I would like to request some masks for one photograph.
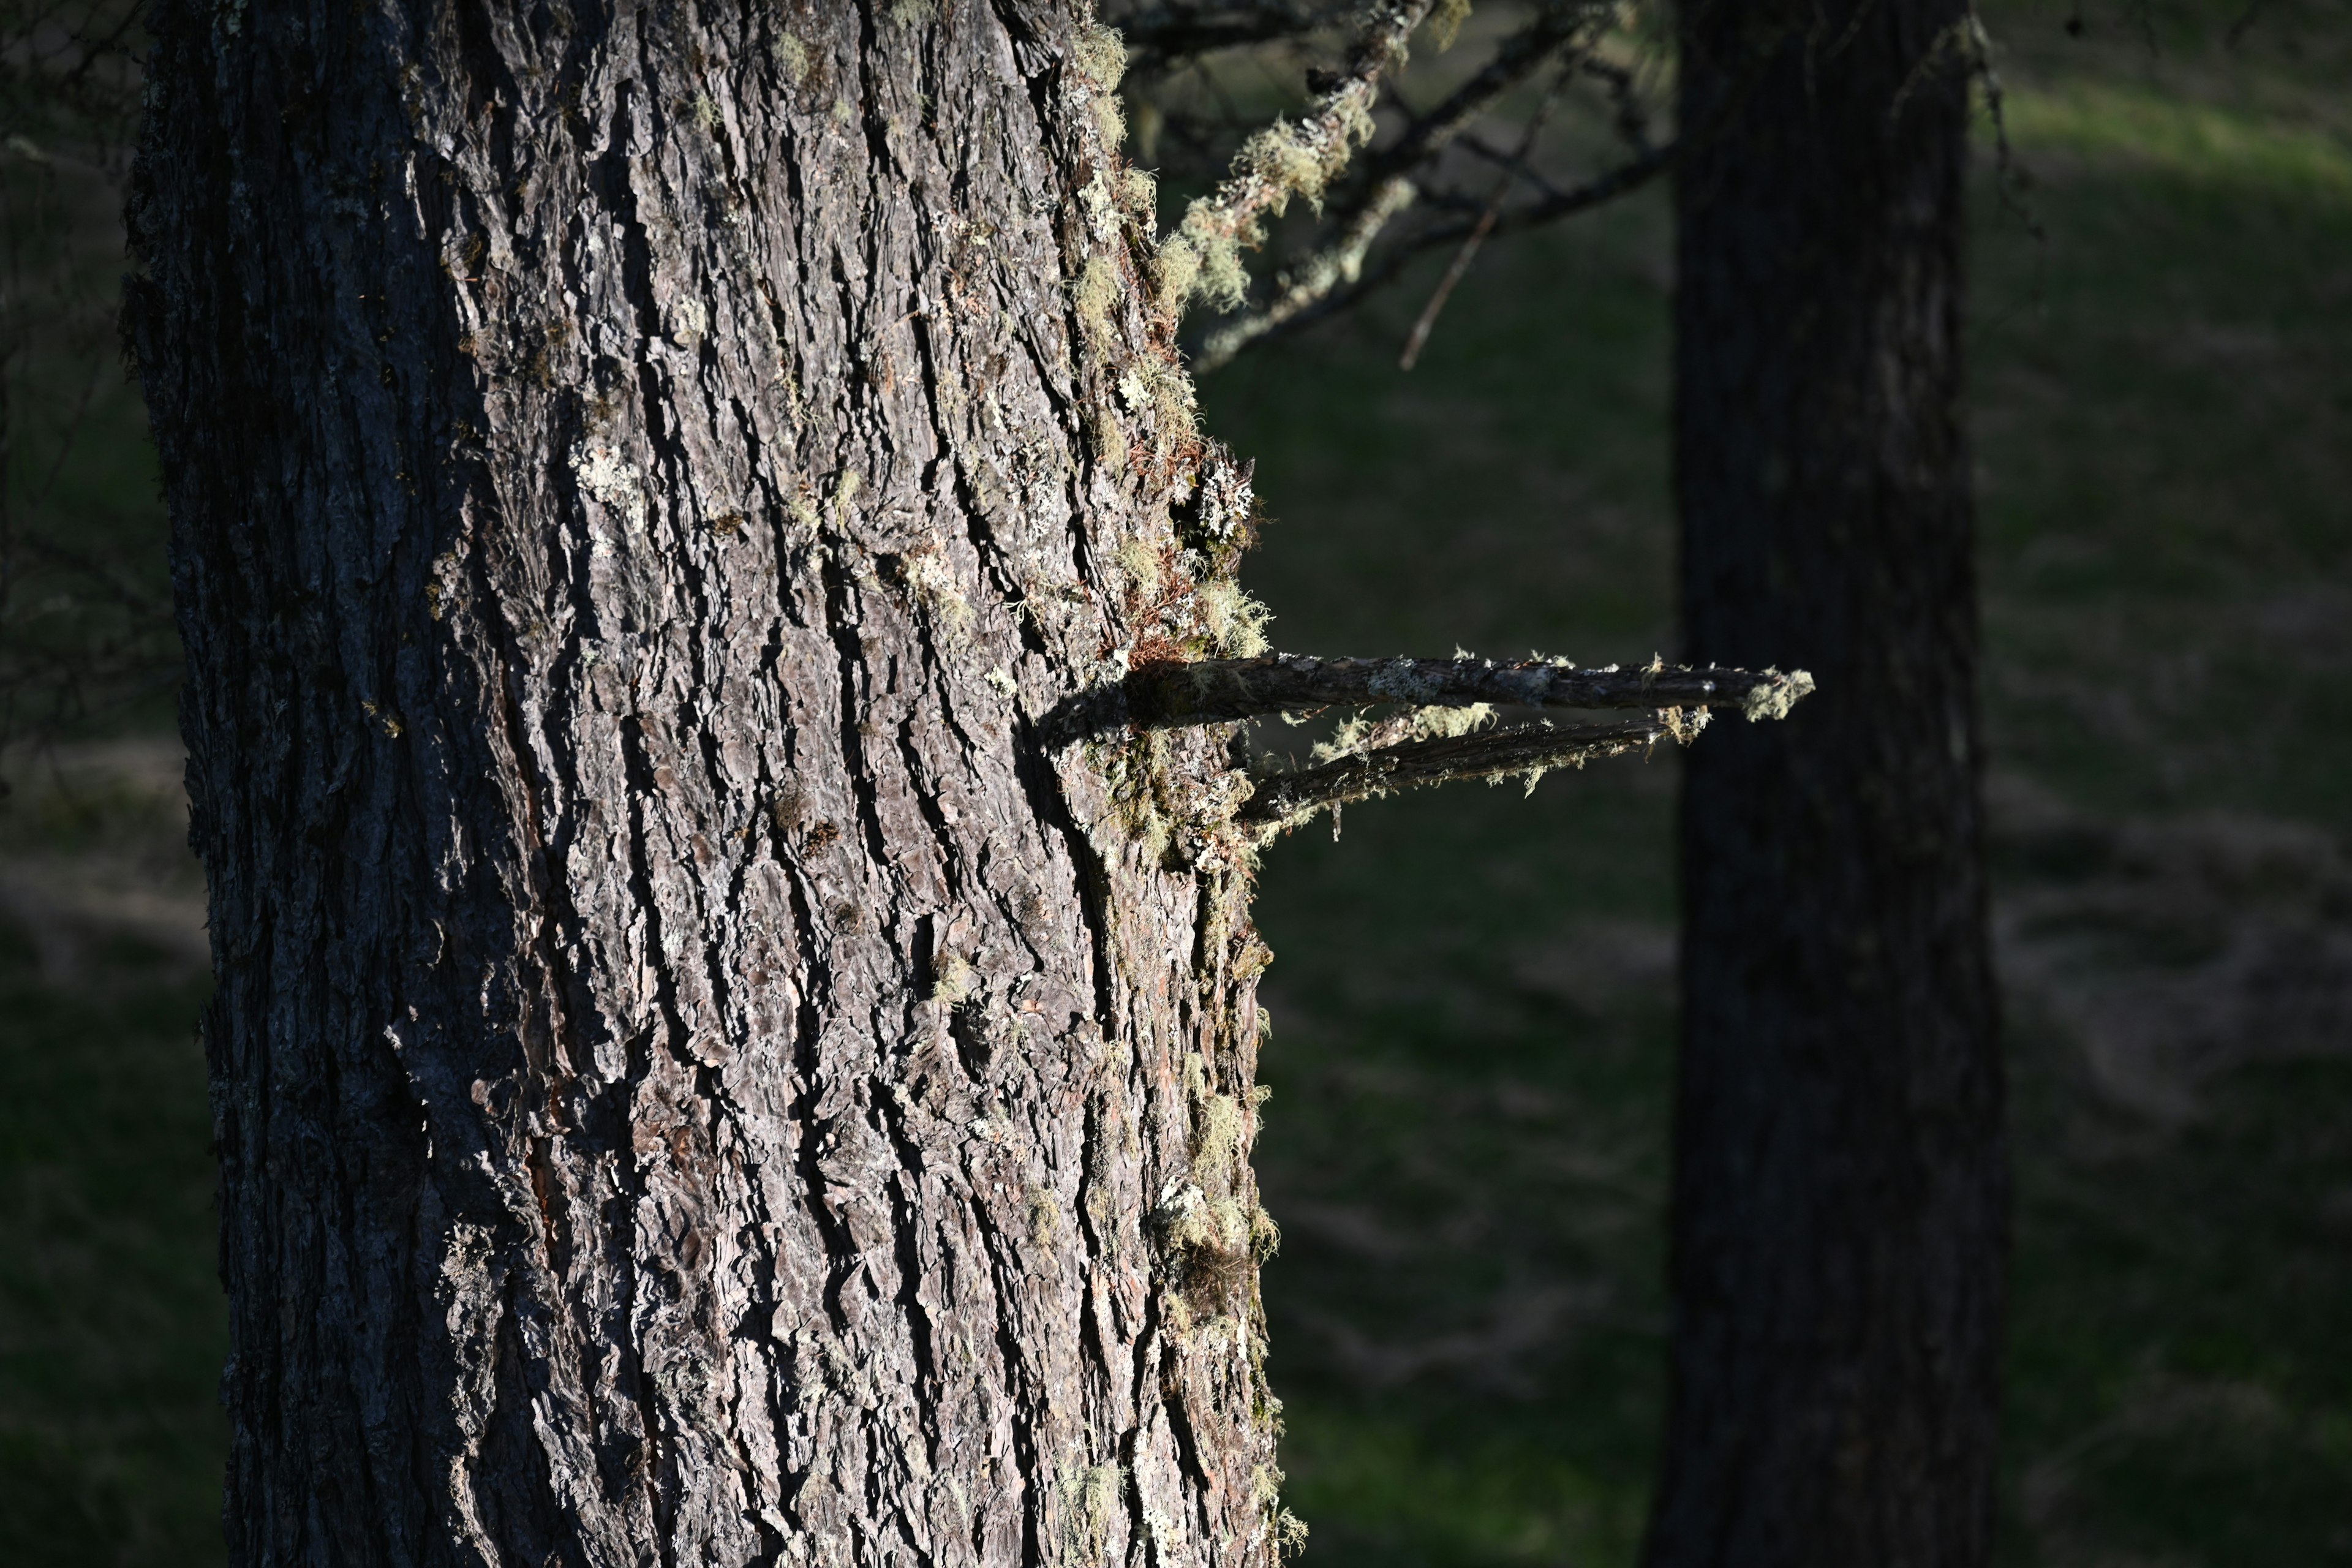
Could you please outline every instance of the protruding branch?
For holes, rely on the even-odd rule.
[[[1672,667],[1581,668],[1543,660],[1504,662],[1475,658],[1360,658],[1272,655],[1248,659],[1219,659],[1154,665],[1131,673],[1125,683],[1132,721],[1156,729],[1206,724],[1325,706],[1407,703],[1418,706],[1464,706],[1478,703],[1538,707],[1651,709],[1737,707],[1749,719],[1779,718],[1814,687],[1807,672]]]
[[[1237,822],[1274,831],[1290,826],[1318,810],[1400,791],[1458,781],[1537,774],[1554,767],[1577,765],[1678,738],[1674,728],[1659,718],[1557,728],[1540,724],[1411,742],[1348,755],[1320,766],[1258,777],[1253,795],[1234,816]]]

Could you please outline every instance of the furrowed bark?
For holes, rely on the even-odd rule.
[[[1968,6],[1960,0],[1853,0],[1825,9],[1696,4],[1683,10],[1682,123],[1729,116],[1724,133],[1688,144],[1679,174],[1675,445],[1688,658],[1801,661],[1822,687],[1784,726],[1735,728],[1690,756],[1682,808],[1685,1040],[1680,1070],[1671,1268],[1675,1303],[1669,1435],[1646,1562],[1655,1568],[1978,1568],[1991,1552],[2006,1205],[2000,1056],[1985,917],[1969,461],[1960,418]]]
[[[1046,745],[1037,718],[1114,674],[1233,563],[1178,536],[1202,493],[1247,512],[1246,472],[1199,441],[1104,132],[1115,52],[1070,4],[755,7],[220,6],[158,5],[129,317],[173,512],[193,836],[209,873],[217,993],[207,1015],[232,1337],[227,1535],[237,1564],[1265,1563],[1283,1525],[1254,1262],[1269,1232],[1249,1172],[1259,970],[1223,736],[1205,731]]]
[[[1351,658],[1276,654],[1244,659],[1212,659],[1156,665],[1130,673],[1125,683],[1129,716],[1137,723],[1153,729],[1212,723],[1327,706],[1401,702],[1424,706],[1507,705],[1589,709],[1738,707],[1750,719],[1780,718],[1814,688],[1806,671],[1697,667],[1582,668],[1539,659],[1507,663],[1475,658]]]

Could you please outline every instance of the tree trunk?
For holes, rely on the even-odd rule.
[[[2002,1093],[1981,864],[1970,475],[1960,416],[1967,11],[1960,0],[1845,0],[1824,12],[1698,3],[1685,9],[1680,123],[1715,125],[1678,171],[1676,462],[1688,653],[1700,660],[1803,665],[1820,691],[1782,726],[1731,726],[1690,754],[1682,809],[1685,1041],[1680,1074],[1671,1275],[1675,1300],[1668,1446],[1646,1561],[1655,1568],[1845,1568],[1982,1564],[1990,1549],[2006,1237]]]
[[[1270,1234],[1249,1173],[1259,970],[1222,734],[1206,729],[1048,744],[1034,720],[1150,654],[1213,652],[1249,509],[1245,473],[1192,435],[1190,392],[1141,279],[1143,186],[1115,154],[1117,47],[1070,0],[764,5],[174,4],[159,5],[129,314],[173,511],[194,840],[209,870],[217,994],[208,1016],[233,1339],[228,1534],[238,1564],[1261,1563],[1281,1533],[1255,1265]]]

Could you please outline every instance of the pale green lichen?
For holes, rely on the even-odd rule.
[[[1164,572],[1162,555],[1141,539],[1130,536],[1121,541],[1115,550],[1114,557],[1121,570],[1139,592],[1148,596],[1158,593]]]
[[[804,86],[811,76],[812,64],[808,50],[803,42],[789,31],[779,33],[771,49],[779,68],[788,85],[795,89]]]
[[[1264,243],[1265,216],[1282,215],[1292,199],[1304,196],[1319,210],[1323,192],[1375,130],[1370,110],[1375,94],[1369,80],[1357,80],[1329,94],[1317,115],[1298,122],[1280,119],[1252,135],[1234,158],[1231,175],[1213,195],[1195,199],[1177,232],[1162,243],[1155,267],[1155,289],[1160,310],[1173,317],[1193,297],[1202,297],[1222,311],[1236,309],[1246,300],[1248,280],[1239,252]]]
[[[1286,1557],[1297,1556],[1304,1551],[1309,1533],[1307,1523],[1287,1509],[1281,1509],[1275,1519],[1274,1534],[1279,1552]]]
[[[1041,1185],[1031,1185],[1025,1192],[1028,1218],[1033,1240],[1042,1247],[1051,1247],[1058,1238],[1062,1216],[1058,1199],[1051,1190]]]
[[[1442,53],[1451,48],[1473,9],[1472,0],[1437,0],[1424,25],[1437,51]]]
[[[970,626],[974,616],[943,550],[934,545],[910,552],[903,561],[904,582],[914,599],[951,632],[961,632]]]
[[[638,469],[624,458],[619,449],[608,444],[593,443],[576,447],[572,458],[572,467],[582,489],[595,500],[625,516],[633,530],[642,530],[646,522],[647,506]]]
[[[1194,1133],[1194,1172],[1204,1182],[1224,1179],[1239,1152],[1245,1128],[1242,1108],[1234,1097],[1211,1093],[1201,1098],[1195,1110]]]
[[[1089,422],[1093,448],[1097,460],[1107,467],[1115,468],[1125,466],[1129,459],[1130,448],[1125,430],[1118,417],[1108,410],[1097,410]]]
[[[1780,677],[1780,680],[1753,687],[1744,699],[1743,716],[1751,721],[1785,719],[1796,702],[1815,689],[1814,679],[1805,670],[1793,670],[1783,676],[1777,668],[1767,667],[1764,675]]]
[[[1319,764],[1355,755],[1371,748],[1413,741],[1457,737],[1474,732],[1493,721],[1493,707],[1483,702],[1456,707],[1434,706],[1418,708],[1402,717],[1371,718],[1360,713],[1349,717],[1336,728],[1330,739],[1311,748],[1312,760]]]
[[[1678,706],[1658,710],[1657,716],[1674,740],[1680,745],[1689,745],[1711,721],[1711,711],[1703,708],[1686,710]]]
[[[1157,191],[1156,179],[1150,171],[1139,166],[1131,165],[1120,171],[1115,183],[1115,195],[1132,222],[1148,233],[1156,228]]]
[[[1281,1239],[1279,1228],[1270,1215],[1262,1207],[1254,1207],[1249,1215],[1249,1242],[1254,1254],[1261,1259],[1271,1258],[1278,1252]]]
[[[1195,594],[1203,623],[1218,654],[1230,658],[1254,658],[1265,652],[1270,645],[1265,631],[1273,612],[1230,580],[1219,578],[1200,584]]]
[[[1121,34],[1090,17],[1080,22],[1073,37],[1071,58],[1080,75],[1099,92],[1109,93],[1117,88],[1125,72],[1128,56]]]
[[[1062,1542],[1066,1556],[1076,1562],[1091,1564],[1101,1561],[1108,1546],[1111,1523],[1118,1511],[1125,1475],[1118,1465],[1086,1466],[1076,1465],[1064,1468],[1057,1483]]]
[[[953,954],[942,954],[934,963],[929,999],[950,1007],[961,1005],[969,998],[974,972],[967,961]]]
[[[1109,260],[1101,257],[1089,257],[1071,288],[1072,301],[1087,339],[1098,344],[1111,336],[1111,312],[1118,300],[1120,289],[1118,272]]]
[[[1139,846],[1147,863],[1156,865],[1163,860],[1173,835],[1178,806],[1171,797],[1167,731],[1152,731],[1099,749],[1094,760],[1107,784],[1111,803],[1110,819],[1129,841]]]
[[[793,495],[787,504],[787,510],[804,537],[812,540],[822,527],[822,518],[814,498],[804,490]]]
[[[936,0],[891,0],[889,10],[890,19],[898,26],[910,27],[925,24],[935,18],[938,14]]]
[[[1488,703],[1475,703],[1459,707],[1426,707],[1416,710],[1410,717],[1410,731],[1412,738],[1418,740],[1457,737],[1473,732],[1493,721],[1493,709]]]

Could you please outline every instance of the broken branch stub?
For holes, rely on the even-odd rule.
[[[1137,669],[1125,679],[1131,721],[1146,728],[1171,728],[1214,723],[1327,706],[1398,702],[1423,706],[1504,705],[1597,709],[1738,708],[1748,720],[1779,719],[1814,687],[1807,672],[1664,666],[1586,668],[1538,659],[1507,662],[1476,658],[1350,658],[1276,654],[1250,658],[1156,664]]]

